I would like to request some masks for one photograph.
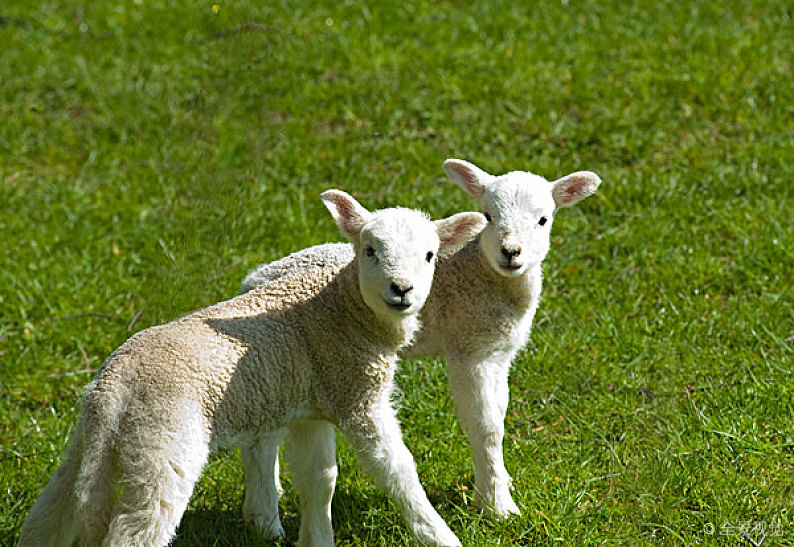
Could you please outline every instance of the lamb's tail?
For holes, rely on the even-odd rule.
[[[24,522],[19,540],[19,546],[70,546],[78,534],[79,525],[75,518],[75,484],[79,473],[82,454],[82,432],[78,426],[77,436],[65,452],[64,461],[47,484]]]
[[[70,546],[79,535],[82,545],[100,545],[107,533],[112,503],[112,436],[117,427],[118,415],[118,406],[107,400],[100,393],[92,392],[93,383],[87,390],[83,403],[83,411],[79,421],[74,441],[66,451],[64,461],[53,476],[32,508],[23,526],[19,542],[19,546]]]

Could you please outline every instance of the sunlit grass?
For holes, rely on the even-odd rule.
[[[399,374],[403,430],[431,499],[466,545],[708,543],[793,541],[794,451],[792,383],[794,110],[792,8],[783,2],[485,2],[473,4],[406,2],[365,7],[356,3],[198,3],[186,8],[166,2],[14,2],[0,4],[0,240],[0,427],[0,544],[14,543],[25,514],[58,462],[77,416],[81,390],[110,352],[134,332],[234,295],[249,268],[309,245],[339,238],[317,195],[329,187],[344,188],[372,208],[398,204],[423,208],[438,217],[475,206],[444,178],[439,165],[447,156],[468,159],[493,172],[528,168],[551,179],[578,169],[596,170],[605,181],[598,195],[558,215],[533,341],[514,363],[505,450],[522,516],[502,523],[480,517],[472,505],[473,475],[468,447],[457,423],[440,361],[407,362]],[[242,474],[236,453],[214,455],[194,495],[175,542],[179,545],[254,545],[263,543],[241,522]],[[341,442],[341,472],[333,508],[339,544],[391,544],[411,541],[394,507],[360,470]],[[289,488],[282,504],[289,540],[297,539],[297,496]]]

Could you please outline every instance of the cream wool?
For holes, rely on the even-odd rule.
[[[527,342],[541,292],[542,277],[541,264],[549,249],[550,231],[555,213],[560,208],[572,205],[594,193],[600,184],[600,178],[592,172],[576,172],[551,183],[532,173],[517,171],[496,177],[463,160],[446,160],[444,169],[448,176],[477,200],[490,220],[478,238],[457,251],[444,254],[440,257],[432,289],[422,313],[423,327],[414,343],[400,353],[402,357],[440,356],[445,359],[456,409],[472,446],[475,469],[475,498],[484,511],[500,516],[520,512],[510,493],[510,478],[504,464],[502,447],[505,415],[509,399],[508,376],[511,362],[517,352]],[[354,257],[353,247],[345,244],[326,244],[301,251],[251,272],[243,282],[243,290],[250,290],[258,284],[299,270],[307,272],[315,268],[341,269]],[[266,482],[250,492],[268,491],[277,496],[278,467],[250,470]],[[259,446],[263,460],[275,460],[276,446]],[[268,518],[277,522],[277,514],[268,513]]]
[[[83,545],[167,545],[173,536],[209,453],[221,446],[277,443],[283,432],[290,431],[289,451],[301,500],[300,545],[329,545],[333,543],[330,507],[337,471],[335,459],[333,423],[347,436],[363,468],[384,488],[401,510],[411,530],[426,544],[459,545],[459,541],[431,506],[419,482],[412,457],[403,443],[390,398],[398,350],[410,342],[419,325],[416,315],[430,290],[438,248],[468,239],[482,227],[481,215],[470,213],[431,223],[422,213],[405,209],[390,209],[369,213],[347,194],[329,190],[322,197],[344,234],[352,239],[359,257],[338,270],[319,269],[283,278],[167,324],[146,329],[129,339],[109,358],[86,391],[78,430],[62,465],[45,488],[23,526],[19,545],[70,545],[77,536]],[[250,515],[261,528],[272,525]]]

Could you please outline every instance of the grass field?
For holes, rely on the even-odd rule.
[[[351,192],[370,208],[399,204],[423,208],[436,217],[475,207],[469,198],[444,180],[440,165],[447,156],[467,159],[494,173],[525,168],[552,179],[578,169],[594,170],[605,180],[598,195],[558,216],[533,341],[514,363],[505,450],[522,516],[501,523],[480,517],[472,505],[473,472],[467,444],[454,416],[441,362],[407,362],[399,374],[404,434],[431,500],[466,545],[563,544],[781,544],[794,541],[794,286],[794,23],[791,2],[494,1],[469,3],[408,1],[365,7],[356,2],[221,2],[215,14],[211,2],[9,2],[0,7],[0,545],[14,543],[25,514],[57,465],[79,411],[80,393],[104,359],[132,333],[234,295],[244,274],[258,264],[339,236],[317,194],[333,186]],[[229,451],[211,458],[174,545],[261,545],[241,519],[243,484],[238,454]],[[343,442],[333,520],[338,544],[387,545],[411,541],[394,507],[358,468]],[[282,505],[289,540],[297,539],[297,499],[289,488]]]

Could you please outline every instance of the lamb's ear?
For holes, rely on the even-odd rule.
[[[477,200],[481,199],[487,187],[494,178],[494,176],[487,173],[471,163],[457,159],[448,159],[443,163],[442,167],[450,180],[459,186]]]
[[[340,190],[328,190],[320,194],[324,204],[331,214],[341,232],[347,237],[353,240],[357,239],[361,230],[369,218],[371,213],[367,210],[350,195]]]
[[[440,240],[440,248],[443,250],[451,250],[467,242],[484,229],[487,224],[485,217],[481,213],[469,212],[465,212],[456,214],[447,218],[434,221]]]
[[[553,185],[552,194],[557,207],[568,207],[595,193],[601,182],[600,177],[594,173],[589,171],[578,171],[570,174],[552,183]]]

